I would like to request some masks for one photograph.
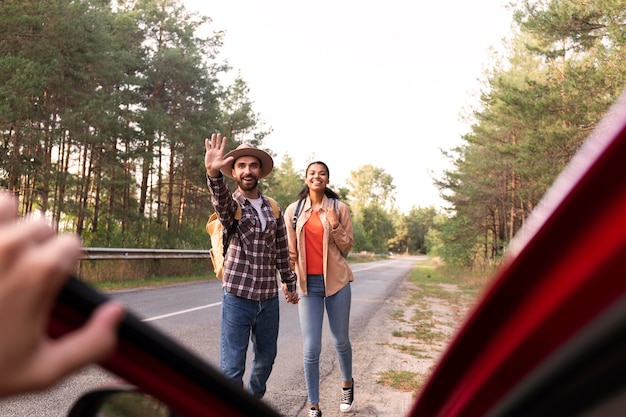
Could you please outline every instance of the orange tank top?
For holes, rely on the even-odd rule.
[[[307,274],[323,274],[323,247],[324,229],[318,212],[313,212],[308,220],[305,224],[305,238],[306,256]]]

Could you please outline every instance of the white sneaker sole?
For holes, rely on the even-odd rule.
[[[344,413],[350,412],[354,406],[355,401],[353,401],[349,408],[343,408],[343,405],[340,405],[340,411]]]

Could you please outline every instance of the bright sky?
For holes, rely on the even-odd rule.
[[[275,162],[279,164],[286,153],[294,159],[295,168],[303,173],[309,160],[321,160],[329,164],[331,187],[344,186],[351,173],[367,163],[381,168],[392,177],[396,190],[396,205],[405,213],[413,207],[443,206],[444,202],[433,184],[433,175],[438,177],[448,166],[440,151],[459,145],[461,136],[470,129],[460,118],[464,108],[477,103],[476,94],[484,69],[491,67],[489,47],[501,48],[502,39],[510,35],[511,12],[503,6],[510,0],[485,0],[478,2],[464,0],[436,1],[391,0],[385,1],[351,0],[321,0],[314,2],[286,0],[184,0],[185,7],[212,18],[212,29],[226,31],[221,55],[248,84],[255,111],[272,131],[263,144],[278,154]]]

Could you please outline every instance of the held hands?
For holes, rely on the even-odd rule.
[[[232,156],[224,159],[225,149],[227,138],[223,137],[219,134],[212,134],[210,139],[205,139],[205,146],[206,150],[205,157],[205,166],[208,176],[214,178],[220,176],[220,169],[222,168],[232,161]]]
[[[299,296],[297,292],[297,291],[292,292],[288,292],[287,285],[283,283],[282,288],[285,298],[288,303],[297,304],[298,304],[299,300]]]
[[[113,351],[117,342],[117,327],[124,314],[123,308],[119,303],[110,302],[100,307],[83,327],[58,339],[51,339],[46,332],[49,318],[58,293],[72,271],[81,252],[80,240],[74,235],[58,235],[44,220],[31,217],[20,221],[17,217],[17,200],[5,192],[0,190],[0,396],[43,389],[72,372],[90,363],[103,360]]]

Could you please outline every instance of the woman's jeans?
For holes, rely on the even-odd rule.
[[[328,320],[334,347],[337,353],[343,381],[352,381],[352,350],[349,335],[349,321],[351,302],[351,288],[349,284],[330,297],[326,297],[323,275],[307,275],[307,295],[302,295],[298,306],[304,346],[304,371],[307,387],[309,402],[313,404],[319,403],[319,384],[320,380],[319,359],[321,351],[323,317],[324,319],[324,305],[328,314]]]
[[[221,337],[220,348],[220,366],[223,373],[242,387],[249,341],[252,340],[254,354],[248,389],[256,398],[262,398],[266,390],[266,383],[270,375],[277,353],[277,341],[279,325],[279,306],[278,295],[267,300],[257,301],[241,298],[224,291],[222,301]]]

